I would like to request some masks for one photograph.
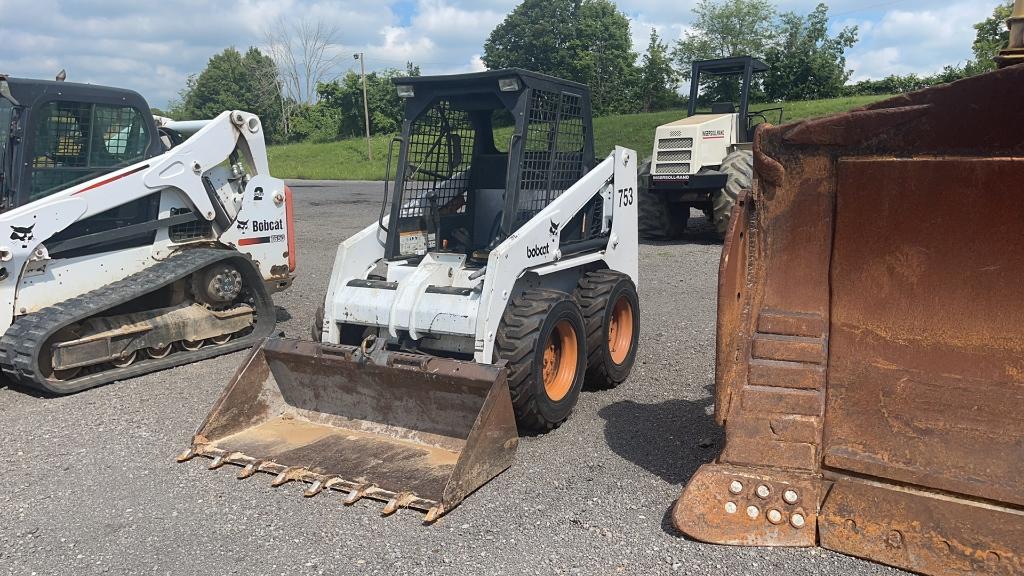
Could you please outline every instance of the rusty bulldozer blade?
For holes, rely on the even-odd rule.
[[[1024,66],[1014,66],[947,85],[927,89],[836,116],[759,129],[754,146],[756,176],[753,191],[737,203],[720,265],[716,378],[716,420],[725,427],[726,443],[716,462],[702,467],[690,481],[672,512],[675,527],[698,540],[735,545],[823,547],[929,575],[1024,575],[1024,258],[1024,105]]]
[[[217,466],[227,463],[243,466],[239,479],[260,472],[274,474],[274,487],[298,480],[308,484],[304,495],[312,496],[329,489],[347,492],[347,505],[365,497],[385,502],[385,516],[405,507],[425,511],[430,523],[459,504],[465,497],[510,466],[519,440],[503,365],[495,366],[403,353],[383,353],[373,361],[357,348],[272,337],[254,348],[195,435],[192,447],[179,457],[180,462],[199,455],[211,458]]]

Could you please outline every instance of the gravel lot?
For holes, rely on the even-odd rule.
[[[382,503],[366,500],[346,509],[338,492],[304,500],[297,484],[271,490],[269,474],[236,481],[237,467],[208,472],[205,458],[182,465],[174,462],[241,360],[243,352],[59,398],[41,398],[19,389],[0,388],[0,434],[3,444],[0,478],[0,574],[545,574],[676,573],[696,575],[898,574],[902,572],[821,550],[729,548],[687,541],[672,529],[668,512],[682,485],[699,465],[715,458],[723,438],[712,417],[715,284],[720,246],[697,215],[690,222],[701,227],[683,243],[641,245],[642,333],[638,360],[630,380],[613,391],[585,392],[568,423],[546,436],[523,438],[515,464],[434,525],[422,526],[423,514],[409,510],[381,519]],[[347,183],[340,186],[296,186],[300,276],[291,290],[277,296],[281,329],[290,336],[306,338],[313,311],[326,287],[337,243],[377,218],[381,184]]]

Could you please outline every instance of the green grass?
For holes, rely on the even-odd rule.
[[[381,180],[384,176],[390,136],[376,136],[371,139],[373,150],[373,161],[367,160],[367,146],[364,137],[322,144],[307,143],[272,146],[268,150],[271,172],[276,177],[294,179]],[[653,146],[654,131],[657,126],[685,117],[685,110],[672,110],[654,113],[608,116],[593,119],[596,151],[600,157],[607,155],[616,144],[636,150],[643,156],[648,156]],[[836,113],[884,99],[887,96],[859,96],[834,99],[792,102],[784,105],[785,110],[783,118],[785,122]],[[496,135],[496,140],[507,141],[509,129],[505,129]],[[775,106],[766,104],[750,106],[754,110]],[[397,161],[397,143],[393,160]]]

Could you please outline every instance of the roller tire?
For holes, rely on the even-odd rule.
[[[650,191],[648,187],[651,164],[651,159],[647,158],[640,166],[638,184],[638,230],[641,238],[655,240],[670,240],[680,238],[685,231],[689,214],[689,205],[677,205],[666,201],[664,196]]]
[[[635,285],[628,275],[608,270],[600,270],[585,274],[580,280],[574,296],[583,311],[587,334],[588,363],[585,382],[588,387],[594,389],[608,389],[613,388],[627,379],[635,362],[640,331],[639,300]],[[615,310],[615,304],[624,298],[630,307],[632,321],[628,353],[617,363],[610,349],[609,330]]]
[[[728,154],[723,160],[719,170],[728,177],[725,187],[714,194],[712,199],[713,209],[713,222],[718,233],[723,236],[727,233],[732,210],[741,191],[751,188],[753,181],[753,156],[751,150],[737,150]]]
[[[563,292],[552,290],[532,289],[513,297],[506,308],[495,339],[495,356],[508,362],[508,383],[517,424],[521,433],[542,433],[555,428],[567,419],[576,404],[584,382],[586,365],[586,335],[582,311],[571,296]],[[571,386],[559,400],[553,400],[547,393],[543,378],[544,350],[557,325],[565,319],[574,331],[576,344],[575,352],[576,360]]]

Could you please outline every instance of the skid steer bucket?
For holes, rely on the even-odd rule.
[[[330,488],[347,492],[347,505],[365,497],[385,501],[385,515],[404,507],[427,511],[426,522],[432,522],[511,464],[519,442],[504,367],[411,354],[378,352],[367,355],[359,348],[280,338],[267,339],[250,354],[195,435],[192,446],[178,458],[182,462],[198,455],[212,458],[211,470],[228,463],[243,466],[238,478],[246,478],[260,471],[275,474],[274,487],[297,479],[309,484],[304,494],[310,497]]]
[[[836,116],[759,129],[754,146],[756,177],[752,193],[737,204],[720,266],[716,374],[716,420],[725,427],[725,447],[715,463],[704,465],[689,482],[672,513],[675,527],[698,540],[734,545],[823,547],[930,575],[1024,575],[1024,273],[1024,202],[1024,109],[1020,102],[1024,66],[1014,66],[947,85],[927,89]]]

